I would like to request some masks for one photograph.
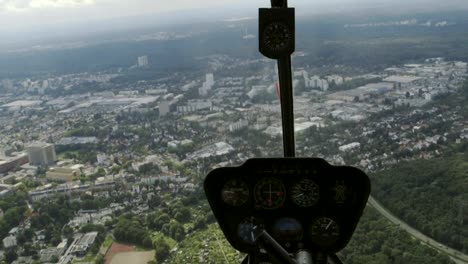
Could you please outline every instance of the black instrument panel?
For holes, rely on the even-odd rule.
[[[366,174],[360,170],[352,167],[340,166],[331,166],[325,160],[317,158],[266,158],[264,159],[250,159],[240,166],[215,169],[207,175],[204,185],[208,201],[217,220],[227,239],[233,247],[242,252],[249,253],[257,250],[251,230],[253,226],[261,226],[270,234],[289,252],[294,252],[300,249],[315,250],[328,253],[336,253],[347,245],[361,216],[370,192],[370,181]]]

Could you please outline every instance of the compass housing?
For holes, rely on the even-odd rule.
[[[265,56],[272,59],[278,59],[282,57],[291,55],[295,49],[295,23],[294,19],[295,15],[295,8],[259,8],[259,51]]]

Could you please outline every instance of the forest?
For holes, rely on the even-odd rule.
[[[390,170],[383,171],[372,175],[373,195],[378,200],[392,212],[412,226],[441,243],[452,247],[466,253],[468,252],[468,177],[468,152],[455,153],[449,157],[427,160],[418,160],[402,162]]]
[[[412,239],[407,233],[384,218],[373,208],[367,207],[349,245],[343,250],[339,254],[343,262],[349,264],[359,264],[363,263],[370,264],[383,264],[410,263],[415,264],[438,263],[443,264],[452,262],[448,257],[422,245],[419,241]]]

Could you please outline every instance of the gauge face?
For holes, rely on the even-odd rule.
[[[338,224],[332,219],[327,217],[323,217],[316,219],[313,223],[311,227],[311,237],[314,243],[320,246],[329,246],[336,242],[340,238],[340,233]]]
[[[240,206],[246,203],[249,199],[249,189],[247,185],[244,181],[237,179],[232,179],[227,182],[223,187],[221,192],[222,200],[227,204],[233,206]]]
[[[280,51],[284,49],[288,46],[291,41],[292,35],[290,30],[285,24],[276,22],[266,26],[266,27],[263,33],[264,35],[264,42],[265,46],[274,51]]]
[[[254,221],[248,218],[247,218],[239,224],[238,229],[238,234],[241,241],[247,244],[251,245],[255,243],[255,239],[254,235],[252,231],[254,226]]]
[[[314,205],[319,201],[320,195],[319,186],[313,181],[309,179],[303,179],[295,184],[291,189],[291,198],[294,203],[299,206],[304,207],[309,207]]]
[[[282,218],[278,220],[277,220],[275,224],[273,225],[272,232],[273,237],[280,241],[288,241],[293,242],[300,241],[302,238],[303,234],[303,230],[302,226],[299,221],[293,218]]]
[[[257,205],[265,209],[275,209],[279,207],[284,203],[286,195],[285,187],[282,182],[278,179],[274,178],[263,178],[256,184],[255,189],[255,198]]]

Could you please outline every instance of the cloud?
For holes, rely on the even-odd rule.
[[[0,0],[0,10],[9,11],[24,11],[32,9],[55,8],[65,8],[82,6],[95,4],[95,0]]]

